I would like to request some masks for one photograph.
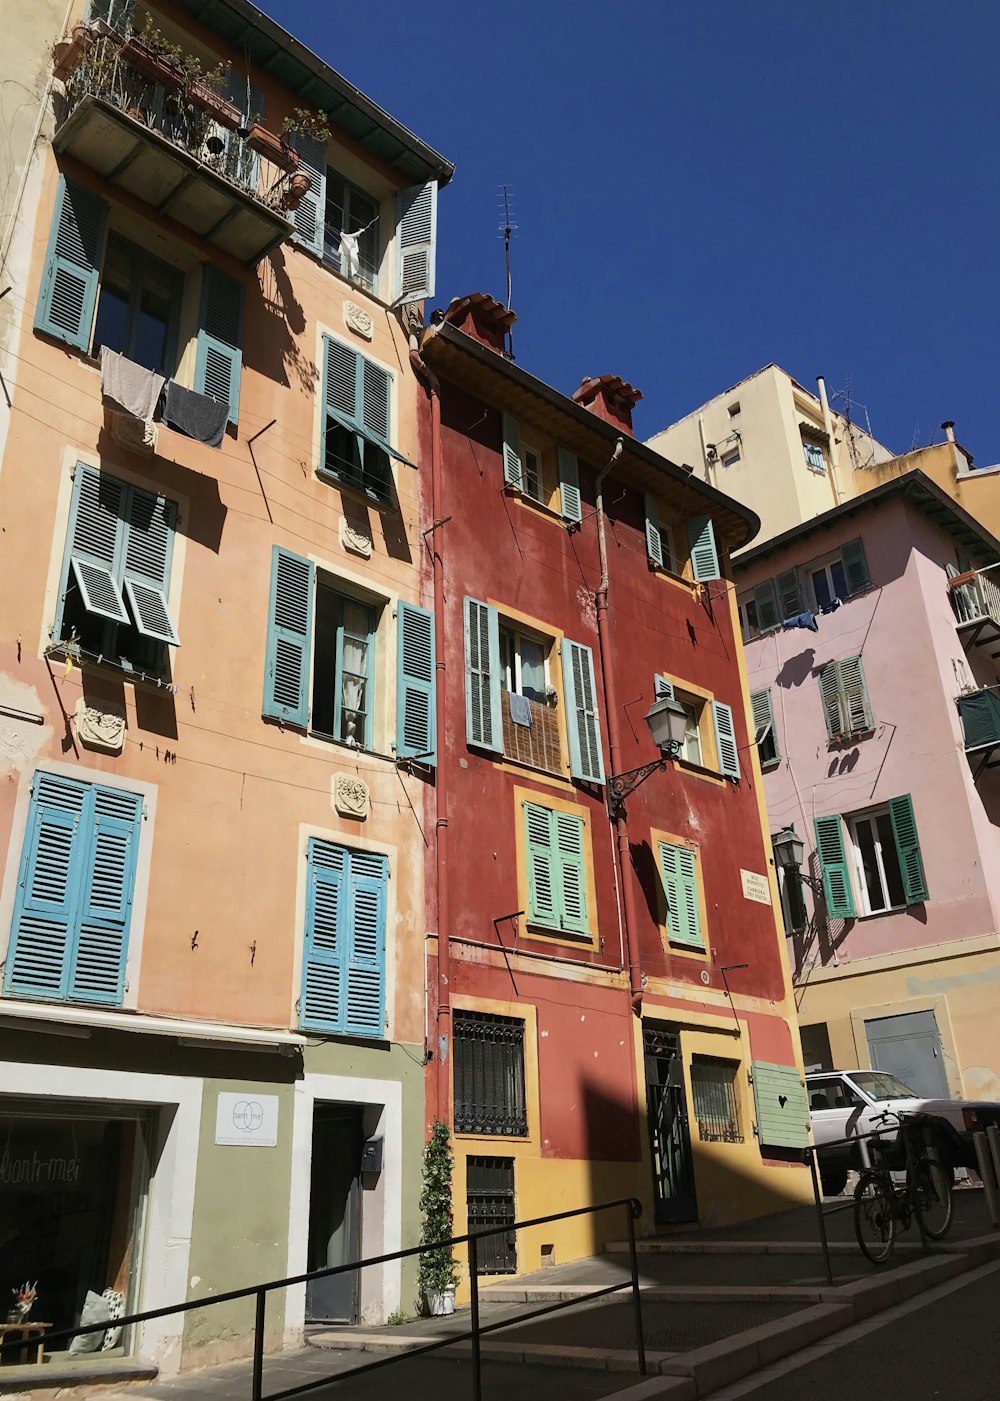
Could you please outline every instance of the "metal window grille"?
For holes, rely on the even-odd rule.
[[[471,1156],[466,1158],[468,1225],[469,1232],[497,1228],[495,1233],[478,1242],[478,1275],[517,1273],[515,1220],[514,1159],[508,1158]]]
[[[737,1063],[705,1057],[695,1057],[691,1066],[691,1078],[694,1110],[701,1140],[716,1142],[743,1142],[736,1088],[736,1079],[739,1067]]]
[[[473,1012],[455,1011],[453,1032],[454,1068],[454,1123],[457,1132],[503,1136],[522,1136],[528,1133],[526,1113],[523,1040],[525,1023],[520,1019]]]

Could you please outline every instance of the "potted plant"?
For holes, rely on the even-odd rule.
[[[152,22],[151,16],[147,15],[142,29],[137,33],[130,34],[122,46],[121,53],[124,60],[154,82],[159,83],[168,92],[178,91],[184,83],[185,77],[184,54],[180,46],[170,43]]]
[[[240,124],[242,115],[240,109],[222,94],[228,70],[221,62],[209,69],[202,69],[200,63],[195,59],[188,71],[188,77],[185,86],[185,95],[192,106],[204,112],[219,125],[234,132]]]
[[[421,1214],[421,1245],[430,1245],[451,1238],[453,1221],[452,1198],[453,1157],[448,1126],[440,1121],[435,1121],[423,1154],[422,1187],[419,1203]],[[424,1250],[419,1257],[418,1285],[424,1299],[427,1312],[433,1316],[454,1313],[455,1288],[458,1278],[457,1265],[451,1245],[443,1245],[436,1249]]]
[[[293,212],[299,208],[302,200],[312,187],[312,179],[309,174],[301,171],[296,171],[289,176],[287,184],[281,195],[280,206],[283,211]]]
[[[80,23],[73,27],[70,39],[57,44],[53,51],[54,66],[53,71],[55,77],[64,81],[76,70],[96,37],[88,24]]]
[[[314,141],[325,143],[330,137],[330,125],[324,113],[303,108],[296,108],[284,118],[282,125],[282,137],[284,144],[288,145],[291,134],[295,133],[303,135]]]
[[[297,169],[299,164],[299,155],[279,136],[271,132],[261,124],[258,115],[244,134],[247,147],[289,174]]]

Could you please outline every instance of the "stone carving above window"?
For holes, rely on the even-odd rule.
[[[77,702],[74,714],[75,728],[78,739],[84,747],[111,753],[119,753],[123,750],[126,728],[125,710],[111,702],[102,702],[100,706],[90,704],[82,696]]]
[[[373,317],[366,309],[348,300],[344,305],[344,317],[347,327],[363,338],[370,341],[373,339]]]
[[[367,783],[358,777],[351,775],[337,775],[334,780],[334,807],[341,816],[357,818],[363,820],[368,816],[370,804],[370,795]]]
[[[366,521],[357,519],[352,519],[345,517],[341,523],[340,536],[342,545],[344,549],[366,558],[372,557],[373,541],[370,527]]]

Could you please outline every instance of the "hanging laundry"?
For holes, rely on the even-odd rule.
[[[510,693],[509,697],[510,705],[510,717],[512,722],[522,727],[531,728],[533,724],[530,705],[528,698],[517,693]]]
[[[787,630],[795,628],[802,628],[810,630],[814,632],[818,632],[818,624],[814,615],[812,612],[804,612],[784,620],[782,627]]]
[[[842,606],[843,601],[839,597],[835,597],[827,603],[821,606],[817,611],[824,616],[834,612]]]
[[[344,275],[355,279],[359,274],[360,270],[359,234],[340,233],[340,248],[342,256],[342,265],[341,270]]]
[[[195,440],[217,448],[222,443],[229,414],[229,403],[185,388],[171,380],[167,384],[164,403],[163,420],[169,427]]]
[[[102,378],[102,392],[106,398],[112,401],[112,406],[136,418],[147,422],[152,420],[165,382],[164,377],[134,362],[102,345],[100,351]]]

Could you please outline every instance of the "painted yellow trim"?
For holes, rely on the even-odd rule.
[[[568,776],[570,770],[568,736],[566,726],[565,688],[561,660],[561,644],[565,636],[562,630],[556,628],[495,598],[487,598],[486,603],[497,610],[501,627],[506,620],[535,634],[550,643],[547,660],[550,680],[562,703],[555,708],[560,744],[560,757],[563,769]],[[505,757],[504,761],[495,761],[495,766],[516,774],[527,772],[542,775],[550,774],[549,770],[535,769],[530,765]],[[556,776],[555,781],[563,787],[563,781]],[[571,787],[566,779],[565,784]]]
[[[697,586],[695,582],[684,575],[679,575],[661,566],[655,566],[652,571],[657,578],[667,584],[680,589],[690,596],[695,593]]]
[[[532,781],[540,783],[568,794],[577,792],[569,778],[563,779],[547,770],[537,769],[526,763],[511,758],[493,761],[493,768],[519,779],[530,777]]]
[[[518,785],[513,789],[518,892],[518,905],[528,911],[528,886],[526,840],[523,806],[524,802],[531,802],[580,818],[583,824],[584,860],[589,934],[576,934],[555,930],[530,922],[526,914],[524,938],[539,942],[554,943],[569,947],[597,949],[598,943],[596,883],[594,869],[590,810],[575,802],[545,794]]]
[[[514,1157],[528,1149],[538,1152],[540,1137],[539,1083],[537,1036],[537,1009],[534,1004],[513,1000],[482,999],[459,994],[452,999],[453,1010],[474,1011],[496,1016],[515,1017],[524,1021],[524,1069],[526,1116],[528,1123],[528,1135],[516,1137],[454,1133],[455,1141],[468,1145],[468,1152]],[[449,1078],[450,1121],[454,1124],[454,1055],[452,1055],[452,1072]]]
[[[682,758],[674,760],[677,766],[693,776],[712,781],[724,782],[719,772],[714,729],[710,706],[710,702],[715,699],[714,693],[683,678],[666,672],[660,672],[673,686],[677,699],[695,704],[702,703],[698,718],[698,726],[703,761],[700,766]]]
[[[650,836],[658,878],[657,895],[658,921],[664,946],[672,956],[684,956],[706,962],[711,961],[711,946],[700,847],[688,838],[651,827]],[[690,850],[695,855],[695,872],[699,903],[699,913],[705,949],[699,950],[690,945],[673,943],[669,939],[667,924],[666,900],[661,877],[658,844],[660,842]]]

